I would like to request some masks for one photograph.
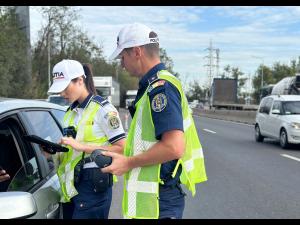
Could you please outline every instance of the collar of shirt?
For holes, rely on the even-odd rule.
[[[72,109],[70,110],[74,110],[77,106],[78,108],[82,108],[84,109],[90,101],[90,99],[91,99],[93,95],[90,93],[82,103],[80,105],[78,101],[73,102],[70,107]]]
[[[154,75],[155,77],[158,71],[166,69],[165,65],[163,64],[165,63],[160,63],[156,65],[147,72],[142,78],[139,82],[139,87],[140,89],[148,87],[149,83],[148,80],[150,80]]]
[[[165,70],[166,68],[164,64],[165,63],[159,63],[152,68],[143,76],[139,82],[139,88],[136,99],[135,100],[134,104],[136,104],[138,101],[143,95],[147,88],[149,84],[148,80],[152,80],[150,79],[157,75],[157,72],[161,70]]]

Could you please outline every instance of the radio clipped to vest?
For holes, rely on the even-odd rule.
[[[63,128],[63,136],[69,137],[73,137],[75,139],[77,134],[76,130],[74,126],[68,126],[70,127]]]

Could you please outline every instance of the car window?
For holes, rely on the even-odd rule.
[[[30,160],[21,167],[16,174],[11,180],[11,181],[7,189],[7,191],[27,191],[37,183],[38,183],[40,179],[37,162],[33,157],[31,160]]]
[[[57,143],[61,138],[62,136],[61,130],[49,112],[45,111],[28,111],[24,113],[28,120],[31,124],[33,129],[33,134],[34,134],[40,137],[49,141]]]
[[[265,104],[266,106],[266,100],[268,99],[264,98],[264,100],[263,98],[260,104],[259,112],[262,113],[264,112]]]
[[[63,127],[62,124],[63,124],[63,120],[65,113],[65,111],[53,109],[52,111],[51,109],[51,111],[60,124],[61,126],[62,127]]]
[[[283,114],[286,115],[296,114],[300,114],[300,101],[289,101],[287,102],[283,102]]]
[[[49,112],[45,111],[27,111],[23,114],[25,115],[32,126],[33,132],[32,134],[36,135],[42,138],[52,142],[57,143],[59,142],[62,136],[62,133],[58,125],[55,120]],[[55,167],[55,161],[53,157],[53,155],[47,154],[44,151],[44,156],[45,156],[48,162],[50,170],[51,171],[56,168]]]
[[[281,101],[274,101],[273,105],[272,110],[279,110],[280,113],[282,113],[282,106]]]
[[[269,114],[272,104],[273,100],[272,98],[267,98],[266,101],[264,109],[264,113]]]
[[[22,137],[23,131],[21,127],[17,121],[10,118],[0,122],[0,164],[3,169],[10,175],[10,179],[2,182],[0,182],[0,191],[9,191],[8,189],[12,182],[14,177],[19,177],[19,184],[15,186],[14,191],[27,191],[40,181],[41,177],[38,169],[37,160],[34,154],[33,149],[28,147],[27,143],[23,142]],[[29,161],[31,165],[31,170],[34,171],[34,175],[35,179],[32,179],[30,183],[27,182],[26,187],[22,185],[26,178],[25,176],[18,176],[18,171],[28,163]]]

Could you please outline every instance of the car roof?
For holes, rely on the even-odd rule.
[[[32,100],[18,99],[0,98],[0,114],[5,112],[18,109],[39,108],[48,108],[61,110],[66,111],[67,108],[64,106],[59,106],[61,105],[51,103],[46,101],[38,100]]]
[[[286,101],[300,101],[300,95],[271,95],[267,96],[264,98],[271,97],[275,100]]]

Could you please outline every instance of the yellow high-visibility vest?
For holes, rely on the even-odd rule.
[[[135,168],[131,170],[124,175],[124,192],[122,206],[124,217],[129,218],[154,219],[159,217],[159,184],[162,183],[160,176],[160,172],[161,164]],[[181,97],[181,103],[184,128],[185,150],[183,157],[179,159],[172,175],[174,178],[179,165],[182,164],[182,172],[180,176],[180,180],[194,196],[196,192],[195,184],[206,181],[207,179],[202,148],[197,133],[192,115],[188,105],[188,102],[182,88],[180,81],[166,70],[161,70],[157,75],[159,80],[166,80],[173,84],[179,90]],[[133,156],[142,153],[158,142],[155,136],[155,129],[151,114],[151,104],[147,93],[151,87],[156,81],[154,81],[149,86],[141,98],[136,104],[136,111],[132,120],[128,135],[124,152],[125,156]]]

